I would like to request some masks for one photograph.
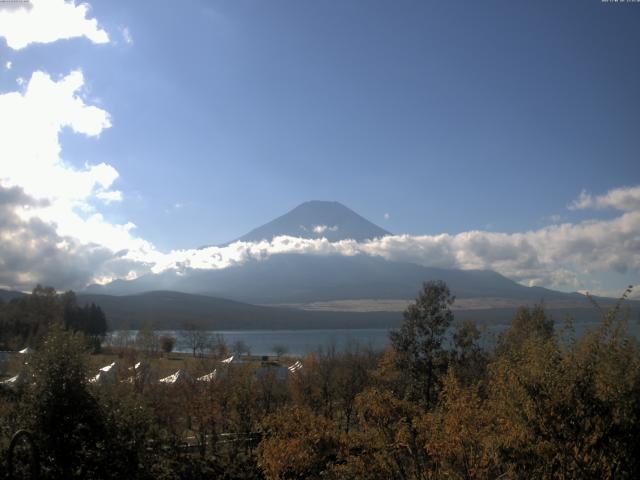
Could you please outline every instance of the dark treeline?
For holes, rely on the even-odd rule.
[[[97,350],[108,328],[106,316],[100,307],[93,303],[79,307],[74,291],[69,291],[59,295],[53,288],[37,285],[31,294],[12,299],[6,303],[0,300],[0,350],[16,350],[28,346],[35,347],[40,340],[45,336],[50,326],[57,322],[61,323],[65,329],[84,333]]]
[[[143,352],[131,350],[120,357],[119,381],[101,385],[88,383],[86,351],[81,335],[53,326],[28,367],[34,383],[0,395],[0,455],[4,455],[11,433],[20,427],[32,430],[39,448],[43,478],[150,479],[399,479],[609,479],[638,478],[640,462],[640,352],[637,341],[626,334],[622,304],[603,313],[600,327],[580,338],[574,338],[570,322],[558,329],[541,306],[520,309],[491,352],[480,348],[480,331],[470,322],[456,323],[450,309],[453,300],[445,283],[430,281],[405,313],[402,327],[391,334],[391,347],[380,355],[355,345],[342,354],[326,348],[303,359],[303,367],[282,380],[277,371],[255,363],[223,365],[206,356],[193,364],[192,378],[217,369],[215,380],[200,382],[187,380],[171,385],[148,382],[148,375],[133,375],[129,367],[142,359]],[[453,344],[444,341],[451,329]]]

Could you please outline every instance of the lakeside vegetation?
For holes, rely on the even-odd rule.
[[[14,350],[29,346],[35,347],[46,335],[50,326],[56,323],[61,323],[66,330],[83,333],[95,352],[99,351],[101,342],[108,330],[107,319],[101,307],[92,302],[83,306],[79,305],[75,294],[72,290],[59,295],[54,288],[37,285],[30,294],[14,298],[7,302],[0,301],[0,350]]]
[[[151,479],[351,479],[636,478],[640,473],[640,351],[637,341],[625,332],[624,296],[614,308],[601,312],[601,326],[578,339],[572,333],[571,322],[557,329],[541,305],[520,309],[492,352],[480,348],[480,332],[471,321],[456,323],[451,308],[454,300],[444,282],[427,282],[417,300],[407,308],[401,328],[391,334],[391,347],[381,354],[356,346],[341,353],[328,348],[306,356],[301,367],[283,377],[279,366],[294,363],[283,355],[279,362],[257,360],[223,364],[220,360],[232,352],[222,342],[212,355],[203,355],[196,347],[190,355],[167,354],[147,331],[147,348],[112,347],[110,352],[96,353],[97,328],[69,321],[69,312],[77,312],[69,295],[58,296],[42,287],[25,304],[1,307],[2,342],[36,347],[22,371],[29,381],[0,389],[0,478],[4,478],[9,441],[17,429],[29,429],[38,448],[42,478]],[[113,382],[90,383],[98,368],[115,359],[119,368]],[[172,384],[153,381],[182,367],[189,375]],[[24,470],[27,447],[18,450],[18,467]],[[139,362],[147,363],[149,375],[130,369]],[[207,382],[196,379],[215,370],[218,374]],[[83,322],[99,318],[88,309]],[[17,317],[31,328],[14,327]],[[450,348],[444,338],[452,331],[453,344]]]

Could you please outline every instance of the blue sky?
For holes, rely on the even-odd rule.
[[[640,60],[640,4],[608,4],[598,1],[532,1],[442,2],[420,1],[185,1],[179,2],[94,0],[88,13],[109,36],[108,43],[78,37],[12,49],[0,38],[0,60],[12,68],[0,68],[0,93],[15,90],[17,77],[27,79],[38,69],[57,79],[79,68],[84,74],[83,99],[109,113],[112,125],[93,138],[62,128],[59,139],[63,160],[78,170],[104,161],[120,174],[111,186],[122,192],[122,200],[97,207],[106,220],[114,224],[134,223],[136,234],[164,252],[226,242],[310,199],[338,200],[393,233],[416,235],[456,234],[476,230],[510,234],[537,230],[553,223],[616,219],[617,210],[570,210],[566,207],[584,190],[594,195],[640,184]],[[599,278],[618,287],[638,278],[634,268],[624,273],[599,272],[579,273],[581,279]]]

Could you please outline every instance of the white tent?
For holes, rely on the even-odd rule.
[[[117,366],[116,362],[111,363],[111,364],[101,368],[100,369],[97,375],[89,380],[90,383],[104,384],[105,383],[114,383],[117,379]]]
[[[151,365],[147,362],[138,362],[131,368],[128,369],[133,375],[125,381],[132,383],[138,383],[147,384],[154,383],[157,379],[157,374],[155,370],[151,368]]]
[[[163,378],[159,380],[160,383],[171,384],[176,385],[174,384],[188,383],[192,382],[193,378],[186,370],[180,369],[173,374],[167,377]]]
[[[16,387],[30,383],[30,377],[25,373],[21,372],[16,375],[0,383],[6,386],[15,388]]]
[[[202,376],[197,379],[198,381],[205,382],[210,382],[216,379],[217,375],[217,371],[215,368],[213,371],[208,374]]]
[[[35,350],[29,347],[27,347],[19,351],[20,354],[30,354],[34,353]]]
[[[288,367],[288,369],[291,373],[295,373],[297,371],[301,370],[303,367],[302,363],[300,361],[296,361],[295,363]]]

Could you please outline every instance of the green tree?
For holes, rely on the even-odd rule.
[[[453,335],[453,345],[454,349],[451,355],[452,365],[454,369],[457,379],[465,386],[473,384],[484,377],[488,358],[487,353],[479,346],[478,342],[481,337],[481,333],[473,321],[466,320],[456,326]]]
[[[104,438],[104,429],[103,418],[96,402],[88,390],[86,382],[87,374],[83,359],[86,343],[82,336],[63,329],[61,325],[54,323],[31,362],[33,378],[33,387],[29,389],[23,408],[23,420],[36,437],[47,477],[55,479],[90,478],[90,473],[100,470],[100,456],[98,452],[98,445]]]
[[[454,300],[447,285],[441,281],[431,281],[424,283],[422,291],[414,302],[404,311],[404,321],[399,330],[392,331],[390,335],[391,344],[398,354],[396,358],[396,366],[400,372],[405,372],[408,378],[407,393],[408,398],[428,406],[432,406],[437,396],[436,387],[439,376],[446,371],[446,357],[443,347],[445,334],[453,319],[453,315],[450,308]]]
[[[522,348],[525,343],[533,338],[544,340],[552,339],[554,332],[554,324],[553,319],[546,314],[543,303],[535,304],[532,308],[526,306],[520,307],[517,311],[511,323],[510,328],[500,335],[496,349],[498,354],[504,354],[510,352],[515,352]]]
[[[489,401],[488,409],[492,411],[500,428],[496,439],[501,464],[507,467],[510,475],[519,478],[637,478],[640,473],[640,389],[640,351],[637,341],[626,333],[624,319],[617,318],[619,311],[617,307],[604,316],[602,324],[576,341],[563,344],[550,335],[548,324],[541,329],[522,329],[530,334],[526,339],[518,338],[517,349],[498,356],[490,366]]]
[[[161,349],[167,354],[171,353],[172,352],[174,348],[176,343],[176,339],[175,337],[163,335],[164,336],[161,336],[159,340]]]
[[[106,317],[102,309],[93,302],[82,307],[77,304],[77,297],[73,291],[66,291],[60,298],[62,306],[63,318],[63,322],[66,329],[83,332],[86,336],[92,348],[94,353],[98,353],[101,349],[102,342],[107,332],[108,328]]]

